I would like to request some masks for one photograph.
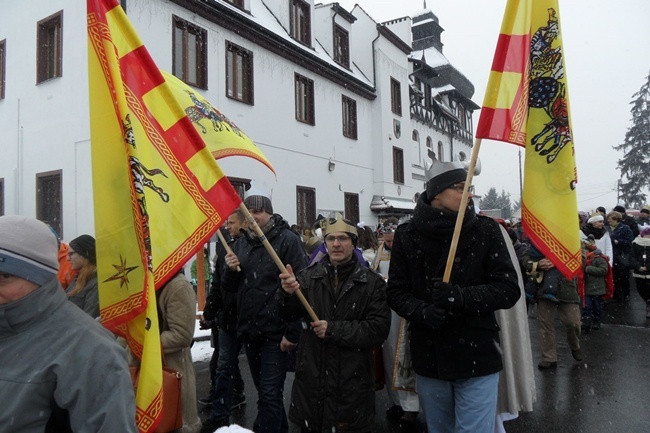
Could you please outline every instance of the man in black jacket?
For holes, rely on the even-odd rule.
[[[239,367],[238,357],[242,346],[241,340],[237,335],[237,297],[236,293],[224,291],[221,286],[221,278],[226,266],[225,257],[227,253],[225,247],[219,242],[216,248],[216,261],[212,281],[211,291],[207,298],[203,314],[205,319],[212,321],[213,337],[216,332],[216,353],[210,363],[212,388],[209,398],[205,400],[205,404],[211,404],[211,415],[203,424],[202,432],[212,433],[219,427],[230,425],[230,418],[233,408],[240,406],[246,402],[244,391],[244,384]],[[230,215],[226,223],[230,247],[232,248],[237,239],[241,238],[246,224],[245,217],[242,210],[238,209]]]
[[[237,293],[237,332],[244,345],[252,377],[258,392],[258,414],[254,430],[258,433],[288,433],[288,423],[284,407],[283,392],[287,366],[287,353],[294,347],[298,337],[297,327],[288,326],[280,318],[275,297],[276,290],[280,290],[279,270],[255,231],[249,226],[243,237],[233,245],[233,252],[226,255],[226,267],[222,280],[223,290]],[[301,240],[290,228],[289,224],[278,214],[274,214],[270,198],[262,195],[251,195],[245,198],[244,203],[282,262],[299,271],[307,265],[306,254]]]
[[[490,218],[476,215],[472,205],[461,210],[460,205],[467,172],[459,164],[435,162],[427,172],[428,182],[416,205],[412,220],[398,227],[393,244],[387,291],[390,307],[400,315],[410,321],[412,360],[417,380],[417,390],[429,433],[448,432],[492,433],[494,429],[499,372],[503,367],[499,343],[499,331],[494,311],[513,307],[520,296],[516,272],[498,223]],[[459,211],[466,212],[449,283],[441,282],[457,217]]]
[[[344,431],[364,433],[372,430],[375,411],[375,396],[373,348],[381,344],[387,337],[391,318],[385,295],[385,284],[382,276],[363,265],[354,252],[357,241],[357,230],[354,224],[344,219],[338,214],[336,219],[329,220],[325,225],[323,231],[327,254],[323,259],[298,273],[296,278],[291,266],[287,266],[287,273],[281,274],[282,288],[276,295],[282,317],[289,322],[304,318],[310,325],[301,333],[299,355],[292,392],[292,402],[289,413],[290,420],[301,427],[303,433],[314,433]],[[301,289],[319,320],[312,321],[294,293]]]

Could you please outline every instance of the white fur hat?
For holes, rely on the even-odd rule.
[[[604,221],[604,217],[599,213],[596,213],[589,218],[587,222],[589,224],[594,223],[592,222]]]

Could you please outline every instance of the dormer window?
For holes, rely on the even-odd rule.
[[[311,46],[311,41],[310,6],[307,2],[300,0],[291,0],[291,37],[308,46]]]
[[[344,67],[349,68],[350,61],[349,50],[349,35],[347,31],[340,27],[341,26],[336,25],[334,29],[334,60],[339,64]]]

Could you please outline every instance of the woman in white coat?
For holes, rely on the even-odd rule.
[[[588,239],[589,235],[593,235],[597,247],[608,259],[610,265],[613,265],[613,251],[611,239],[609,233],[604,225],[604,217],[599,213],[594,213],[588,220],[586,224],[582,225],[580,235],[581,240]]]

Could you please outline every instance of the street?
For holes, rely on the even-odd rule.
[[[562,325],[556,320],[558,352],[558,366],[556,370],[542,371],[535,368],[537,399],[532,413],[521,413],[518,419],[506,422],[505,426],[507,433],[539,433],[546,432],[581,433],[635,433],[650,432],[650,413],[647,409],[647,402],[650,397],[649,381],[650,373],[650,320],[645,318],[645,305],[632,286],[631,301],[627,304],[608,304],[605,310],[602,329],[585,334],[581,338],[582,349],[586,359],[579,363],[573,360],[566,342]],[[240,367],[246,383],[247,404],[234,411],[232,422],[251,429],[256,413],[255,401],[256,394],[248,369],[246,358],[242,353],[240,357]],[[375,433],[424,432],[424,427],[407,430],[387,420],[385,414],[388,406],[385,389],[376,393],[376,418]],[[197,391],[199,398],[207,394],[209,387],[208,361],[195,362],[197,378]],[[534,366],[539,362],[538,326],[534,309],[529,314]],[[288,373],[285,385],[285,406],[288,411],[293,373]],[[290,433],[299,433],[299,427],[291,424]],[[204,420],[210,413],[204,409],[200,414]]]

